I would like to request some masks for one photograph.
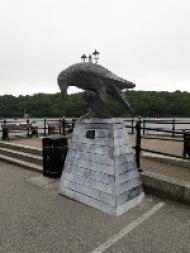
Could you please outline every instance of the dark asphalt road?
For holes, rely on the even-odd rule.
[[[163,200],[149,194],[140,205],[132,209],[126,214],[118,218],[113,217],[57,194],[57,187],[40,187],[35,185],[30,178],[35,177],[39,177],[39,173],[33,172],[4,163],[0,161],[0,252],[3,253],[63,253],[70,253],[75,252],[79,253],[92,252],[108,240],[112,241],[115,235],[117,236],[122,229],[127,230],[132,224],[136,224],[132,230],[107,248],[105,252],[155,253],[182,253],[190,252],[190,206],[183,205],[176,202]],[[162,201],[166,204],[138,225],[138,219]]]

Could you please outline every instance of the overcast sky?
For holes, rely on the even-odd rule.
[[[190,91],[190,0],[185,0],[61,0],[0,0],[0,95],[7,94],[30,94],[42,92],[47,93],[60,92],[56,82],[57,74],[70,65],[80,61],[80,56],[84,53],[88,54],[93,52],[95,48],[100,52],[100,59],[99,63],[120,76],[136,83],[136,90],[165,90],[169,91],[180,90]]]

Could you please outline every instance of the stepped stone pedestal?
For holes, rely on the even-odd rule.
[[[121,120],[117,119],[83,119],[76,122],[70,146],[65,163],[64,169],[60,181],[60,193],[64,195],[107,213],[118,216],[122,214],[139,203],[142,199],[144,195],[141,180],[135,160],[133,150],[129,147],[128,142],[127,130]]]

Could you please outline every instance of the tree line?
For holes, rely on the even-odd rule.
[[[38,94],[14,97],[13,95],[6,95],[0,96],[0,118],[16,118],[23,117],[24,112],[30,116],[28,117],[60,117],[64,116],[69,117],[79,117],[87,112],[88,106],[86,102],[83,97],[82,93],[77,94],[73,94],[64,98],[60,93],[52,94],[46,94],[40,93]],[[124,94],[134,110],[134,115],[131,115],[131,113],[115,101],[109,98],[106,103],[110,109],[112,113],[113,117],[142,116],[143,117],[190,117],[190,92],[184,92],[178,91],[172,92],[140,91],[133,91],[128,91]]]

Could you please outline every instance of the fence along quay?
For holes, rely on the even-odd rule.
[[[141,152],[151,153],[154,154],[176,158],[180,158],[182,159],[189,160],[190,148],[190,136],[188,132],[190,129],[190,120],[164,119],[160,120],[154,119],[135,119],[123,119],[126,125],[126,129],[131,129],[127,132],[130,134],[136,135],[135,145],[133,147],[136,151],[136,161],[139,168],[140,168],[140,158]],[[34,120],[32,119],[28,119],[24,121],[23,119],[17,120],[5,119],[1,121],[0,120],[1,126],[0,132],[3,133],[3,128],[7,125],[17,125],[25,123],[37,127],[39,133],[45,136],[52,133],[57,133],[65,135],[68,131],[72,131],[76,120],[76,118],[72,119],[67,119],[63,118],[57,119],[45,119],[38,119]],[[159,151],[142,147],[142,139],[153,140],[165,141],[172,142],[181,142],[183,145],[183,150],[181,150],[181,156],[179,155]],[[28,136],[29,136],[29,129],[26,124],[24,128],[19,130]],[[16,130],[10,129],[10,134],[15,134]],[[156,127],[156,125],[163,125],[165,128]],[[177,126],[183,126],[183,128],[177,129]],[[170,128],[166,128],[167,125]]]
[[[190,125],[190,122],[176,122],[175,120],[169,121],[164,122],[164,121],[158,123],[164,124],[166,123],[171,125],[173,129],[167,129],[155,127],[145,127],[147,122],[156,124],[156,121],[150,120],[152,121],[145,121],[145,123],[141,119],[138,119],[135,123],[136,123],[134,127],[134,120],[130,125],[125,126],[128,128],[131,128],[131,134],[134,134],[134,130],[136,130],[136,143],[134,147],[133,147],[136,151],[136,159],[137,165],[140,171],[142,171],[140,164],[140,156],[142,151],[148,153],[175,158],[178,158],[186,160],[190,160],[190,133],[189,128],[176,130],[174,124],[186,125]],[[149,149],[145,148],[142,147],[142,139],[149,139],[162,141],[179,142],[183,143],[183,150],[181,150],[181,156],[179,155],[159,151],[152,149],[154,148]],[[164,136],[170,136],[173,138],[167,138]]]
[[[172,131],[171,133],[172,137],[175,137],[175,131],[182,130],[180,131],[185,130],[185,131],[190,130],[190,118],[186,119],[175,119],[177,118],[169,119],[153,119],[141,118],[141,127],[143,127],[142,132],[143,135],[147,134],[151,134],[153,132],[148,131],[148,129],[146,131],[146,128],[152,128],[171,130]],[[131,129],[131,131],[129,131],[129,134],[134,134],[136,126],[136,124],[138,120],[138,118],[133,118],[129,119],[124,119],[125,124],[126,122],[126,127]],[[158,125],[160,125],[165,127],[154,127],[154,125],[160,126]],[[157,134],[158,134],[162,133],[158,130]],[[177,127],[179,126],[180,128]],[[155,130],[154,133],[155,135]],[[169,134],[168,132],[167,134]]]
[[[3,140],[9,137],[9,133],[11,136],[19,134],[25,135],[25,133],[27,137],[31,136],[34,131],[34,129],[37,133],[36,135],[38,136],[38,133],[44,135],[45,136],[53,133],[57,133],[65,135],[69,130],[71,132],[74,127],[75,122],[76,120],[75,118],[71,119],[59,118],[61,119],[49,119],[43,118],[45,119],[35,119],[37,120],[29,119],[20,119],[16,120],[10,119],[5,119],[0,121],[1,126],[0,131]]]

